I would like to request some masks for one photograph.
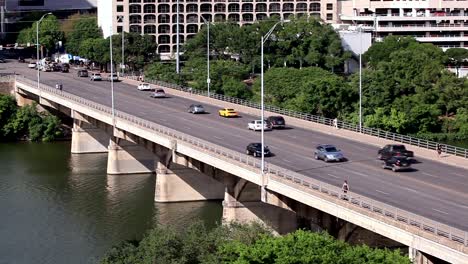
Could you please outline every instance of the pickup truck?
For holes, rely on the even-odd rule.
[[[260,131],[262,128],[262,121],[260,120],[255,120],[248,123],[248,129],[251,130],[256,131]],[[263,126],[264,130],[272,130],[272,126],[270,122],[266,120],[263,122]]]
[[[396,144],[388,144],[390,145],[385,145],[383,148],[378,151],[378,159],[383,160],[385,160],[395,156],[403,156],[409,158],[414,157],[414,155],[413,151],[410,151],[406,149],[404,145]]]

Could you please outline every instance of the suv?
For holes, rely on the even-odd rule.
[[[189,106],[188,111],[190,113],[196,114],[201,113],[205,113],[205,110],[203,106],[199,104],[193,104]]]
[[[334,145],[318,145],[314,153],[314,158],[317,160],[321,159],[325,161],[325,162],[334,161],[344,161],[346,160],[344,156],[341,151],[342,150],[337,149]]]
[[[390,158],[394,156],[413,157],[414,157],[414,153],[413,152],[406,149],[404,145],[398,144],[390,144],[383,147],[383,148],[378,151],[378,159],[383,160],[389,159]]]
[[[83,69],[84,70],[78,70],[77,75],[79,77],[88,77],[88,71]]]
[[[90,79],[92,81],[101,81],[102,79],[101,74],[99,73],[92,73]]]
[[[255,120],[248,123],[248,129],[251,130],[255,131],[262,130],[262,120]],[[266,120],[264,120],[263,125],[263,130],[271,130],[272,128],[272,126],[270,122]]]
[[[384,169],[390,169],[395,172],[398,171],[405,170],[409,170],[411,169],[411,165],[410,162],[407,157],[401,156],[395,156],[388,159],[383,162],[382,167]]]
[[[265,119],[271,123],[273,128],[285,128],[286,123],[285,122],[284,118],[281,116],[271,116]]]
[[[157,98],[165,98],[166,96],[165,91],[162,89],[156,89],[155,92],[153,92],[150,96],[150,97]]]

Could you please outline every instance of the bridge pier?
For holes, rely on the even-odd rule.
[[[155,155],[147,150],[143,147],[139,145],[129,141],[116,137],[112,137],[109,143],[108,151],[107,174],[129,174],[150,173],[154,172]]]
[[[242,223],[255,222],[260,223],[272,229],[275,234],[285,234],[297,230],[297,220],[296,215],[293,211],[267,203],[261,202],[261,187],[239,178],[232,176],[225,181],[226,186],[223,204],[223,223],[236,222]]]
[[[95,125],[89,122],[88,121],[85,116],[73,110],[71,113],[73,120],[72,136],[71,147],[71,153],[75,154],[96,153],[103,153],[108,152],[107,146],[109,142],[110,137],[104,130],[99,128]]]

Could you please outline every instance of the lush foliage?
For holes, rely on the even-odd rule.
[[[38,113],[36,109],[36,104],[28,105],[21,108],[18,108],[13,97],[9,96],[0,95],[0,133],[2,140],[6,141],[9,140],[15,140],[25,138],[32,141],[53,141],[62,135],[60,128],[60,120],[56,117],[49,114]]]
[[[214,263],[236,263],[241,264],[256,263],[261,264],[282,263],[286,264],[329,263],[386,263],[390,264],[410,263],[408,258],[401,255],[399,251],[394,251],[374,249],[364,246],[351,246],[336,240],[324,233],[314,233],[300,230],[282,237],[272,236],[268,230],[257,224],[247,225],[232,224],[228,226],[220,226],[212,230],[207,230],[203,224],[198,222],[179,232],[171,228],[157,227],[149,232],[145,238],[139,243],[133,242],[125,242],[111,249],[101,261],[101,264],[132,263],[150,264],[155,263],[176,263],[181,264]]]
[[[64,35],[60,28],[60,24],[57,18],[53,15],[47,15],[41,22],[38,29],[39,35],[39,43],[43,46],[49,51],[54,50],[58,41],[64,40]],[[20,31],[17,40],[18,43],[26,44],[27,43],[33,44],[37,42],[37,35],[36,37],[37,29],[37,22],[34,22],[30,28],[26,28]]]
[[[88,39],[98,39],[102,38],[102,33],[100,29],[97,24],[97,17],[90,15],[82,15],[76,14],[69,17],[67,21],[63,23],[61,27],[65,34],[65,39],[66,49],[68,53],[75,54],[79,54],[81,44]]]

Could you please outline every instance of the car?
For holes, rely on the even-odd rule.
[[[19,55],[18,62],[21,63],[25,63],[25,61],[24,57],[20,56]]]
[[[28,64],[28,68],[35,69],[36,67],[36,63],[34,62],[32,62]]]
[[[205,113],[205,110],[203,106],[199,104],[193,104],[189,106],[188,111],[190,113],[194,114]]]
[[[314,158],[317,160],[324,160],[325,162],[336,161],[344,161],[346,160],[342,152],[333,145],[327,144],[317,145],[314,154]]]
[[[151,88],[150,84],[146,83],[140,83],[137,87],[138,90],[143,91],[150,91],[155,89]]]
[[[246,150],[246,154],[248,155],[252,155],[255,157],[260,157],[262,153],[261,148],[262,144],[260,143],[251,143],[247,145]],[[268,146],[265,146],[264,149],[264,156],[271,156],[271,151],[270,151]]]
[[[64,73],[68,73],[69,71],[70,66],[69,65],[68,63],[63,63],[59,66],[61,67],[61,72]]]
[[[411,151],[407,150],[405,146],[401,144],[390,144],[386,145],[378,151],[378,159],[383,160],[389,159],[390,158],[394,156],[399,156],[410,157],[410,158],[414,157],[414,155],[413,151]]]
[[[113,73],[113,74],[108,76],[107,79],[107,81],[111,81],[118,82],[119,80],[118,75],[117,73]]]
[[[248,123],[248,128],[249,130],[258,131],[262,129],[262,120],[254,120]],[[266,120],[264,120],[263,125],[263,129],[266,130],[271,130],[272,128],[272,124]]]
[[[101,81],[102,79],[102,77],[100,73],[92,73],[90,79],[92,81]]]
[[[88,71],[84,69],[79,70],[77,72],[77,76],[80,77],[88,77]]]
[[[408,158],[404,156],[393,156],[388,159],[384,160],[382,164],[382,168],[385,169],[390,169],[395,172],[400,171],[407,170],[411,170],[411,163],[409,159],[408,161]]]
[[[52,67],[48,64],[43,64],[45,65],[40,66],[40,69],[45,72],[50,72],[52,71]]]
[[[0,63],[6,63],[6,59],[4,57],[0,57]]]
[[[285,119],[281,116],[269,116],[266,120],[270,122],[272,124],[272,128],[285,128],[286,124]]]
[[[219,116],[226,117],[238,117],[238,114],[234,109],[230,108],[224,108],[222,109],[218,110]]]
[[[150,96],[150,97],[157,98],[165,98],[166,96],[165,91],[162,89],[156,89]]]

